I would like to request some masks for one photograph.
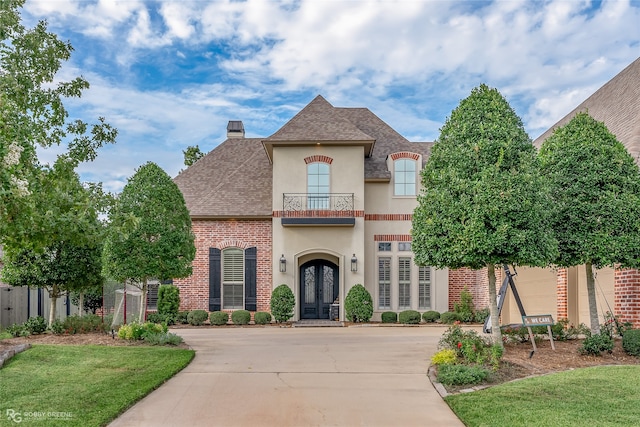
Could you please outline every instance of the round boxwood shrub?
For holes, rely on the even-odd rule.
[[[226,312],[219,311],[215,311],[210,313],[210,323],[213,325],[219,326],[226,325],[228,322],[229,318],[229,314]]]
[[[623,348],[627,354],[635,356],[640,357],[640,329],[631,329],[624,332],[622,339],[622,344]]]
[[[268,324],[271,322],[272,318],[271,313],[265,312],[256,312],[254,316],[254,320],[255,324],[260,325]]]
[[[414,310],[406,310],[399,313],[398,319],[401,324],[419,324],[421,319],[421,316],[419,312]]]
[[[246,325],[250,323],[251,317],[250,312],[246,310],[237,310],[232,313],[231,317],[232,321],[235,325]]]
[[[271,298],[271,312],[277,323],[282,323],[287,321],[294,315],[295,297],[290,287],[285,284],[281,284],[273,290]]]
[[[179,311],[177,315],[176,314],[175,323],[178,324],[188,324],[188,317],[189,311]]]
[[[396,312],[388,311],[382,313],[381,317],[382,321],[382,323],[397,323],[398,316]]]
[[[433,323],[437,321],[440,317],[441,316],[439,312],[431,310],[432,311],[427,311],[422,314],[422,318],[425,322],[429,323]]]
[[[194,310],[190,312],[189,313],[187,317],[188,323],[193,326],[200,326],[204,324],[204,322],[209,318],[208,313],[204,310]]]
[[[345,306],[346,318],[354,322],[368,322],[371,318],[373,314],[373,302],[370,294],[362,284],[355,284],[349,291],[345,299]]]
[[[455,312],[445,312],[440,315],[440,319],[442,323],[448,324],[452,324],[456,321],[460,321],[461,320],[459,314]]]

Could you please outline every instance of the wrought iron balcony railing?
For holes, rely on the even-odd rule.
[[[316,218],[345,218],[354,217],[354,193],[283,193],[283,218],[290,217],[301,218],[305,217]]]

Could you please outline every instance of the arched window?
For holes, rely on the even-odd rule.
[[[394,161],[394,195],[399,196],[416,196],[416,162],[412,159],[403,158]]]
[[[244,249],[232,247],[222,250],[222,288],[223,292],[222,299],[222,308],[227,309],[244,309],[244,297],[243,293],[244,283]]]
[[[329,164],[318,162],[307,164],[307,207],[311,210],[322,210],[329,209],[330,175]]]

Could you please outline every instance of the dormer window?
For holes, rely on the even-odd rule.
[[[394,161],[394,196],[416,196],[416,160],[406,158],[402,158]]]

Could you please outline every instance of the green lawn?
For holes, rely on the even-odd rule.
[[[63,426],[103,426],[182,369],[192,360],[195,351],[163,347],[152,347],[134,346],[130,347],[43,345],[34,345],[32,348],[15,356],[0,369],[0,425],[19,425],[8,419],[6,412],[19,413],[22,418],[22,425]],[[58,417],[71,419],[55,419]]]
[[[640,366],[610,366],[587,368],[513,382],[471,393],[448,396],[445,400],[464,423],[468,426],[531,426],[539,427],[550,426],[638,426],[640,422]]]

